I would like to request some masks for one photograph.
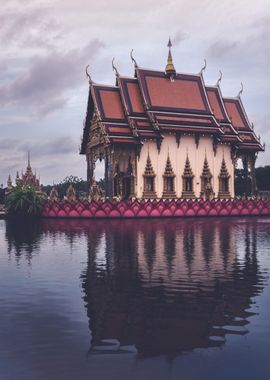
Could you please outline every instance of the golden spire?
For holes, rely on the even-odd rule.
[[[12,188],[12,182],[10,174],[9,174],[7,182],[7,186],[9,190],[10,189]]]
[[[176,73],[175,67],[174,66],[172,58],[171,49],[172,45],[170,37],[167,45],[169,49],[167,63],[165,70],[166,75],[170,76],[171,77],[175,75]]]

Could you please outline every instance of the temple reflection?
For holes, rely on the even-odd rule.
[[[143,220],[96,220],[44,220],[39,224],[20,227],[15,234],[13,225],[7,223],[6,235],[10,254],[14,251],[18,258],[24,249],[28,252],[30,261],[33,247],[41,244],[41,239],[48,235],[56,239],[61,235],[72,245],[75,239],[87,239],[87,265],[81,276],[83,295],[91,332],[90,353],[116,352],[136,352],[143,356],[164,354],[173,356],[192,349],[222,346],[228,333],[242,335],[247,333],[253,298],[261,292],[266,280],[266,275],[260,268],[257,260],[259,227],[265,234],[266,228],[259,219],[251,218],[247,220],[239,219],[214,218],[210,219],[191,219]]]
[[[189,220],[183,221],[136,221],[116,221],[108,223],[101,222],[95,223],[96,234],[93,240],[93,230],[89,236],[88,253],[88,268],[82,276],[82,283],[92,336],[92,352],[106,352],[134,348],[141,355],[174,354],[198,348],[220,346],[225,343],[225,335],[229,333],[243,335],[247,333],[248,317],[252,315],[249,309],[253,298],[261,289],[259,285],[262,281],[256,258],[257,244],[256,226],[247,223],[244,227],[245,258],[238,258],[238,245],[235,230],[237,223],[215,219],[210,222]],[[97,265],[97,246],[105,235],[105,265]]]

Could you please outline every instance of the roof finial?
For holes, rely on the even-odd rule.
[[[88,71],[88,69],[90,65],[88,64],[85,69],[86,73],[86,75],[88,78],[89,84],[92,84],[93,82],[91,77]]]
[[[114,63],[115,60],[115,56],[112,60],[112,67],[115,72],[115,73],[118,78],[119,74],[119,73]]]
[[[204,60],[204,65],[201,70],[200,73],[200,75],[202,75],[206,68],[207,66],[207,62],[205,58]]]
[[[134,64],[135,68],[139,67],[138,66],[138,65],[133,55],[133,53],[134,49],[132,49],[130,53],[130,55],[131,59]]]
[[[172,80],[175,75],[176,75],[176,71],[173,63],[171,51],[172,43],[170,37],[167,45],[169,49],[167,63],[165,70],[166,75],[168,75]]]
[[[30,151],[28,151],[28,167],[30,167]]]
[[[216,86],[220,86],[219,85],[222,79],[223,75],[220,69],[219,71],[220,75],[216,84]]]
[[[241,81],[241,88],[237,96],[239,99],[240,97],[243,92],[244,86],[243,88],[243,84]]]

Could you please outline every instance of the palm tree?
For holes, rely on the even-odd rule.
[[[41,211],[43,205],[47,198],[46,194],[36,190],[31,186],[22,186],[18,185],[11,190],[7,197],[6,203],[8,215],[12,216],[29,217],[34,217],[39,215]]]

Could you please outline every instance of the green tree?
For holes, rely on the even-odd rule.
[[[35,217],[39,215],[41,211],[43,205],[47,198],[46,194],[36,190],[31,186],[15,186],[10,192],[7,196],[6,204],[7,208],[8,215],[12,216],[25,217]]]

